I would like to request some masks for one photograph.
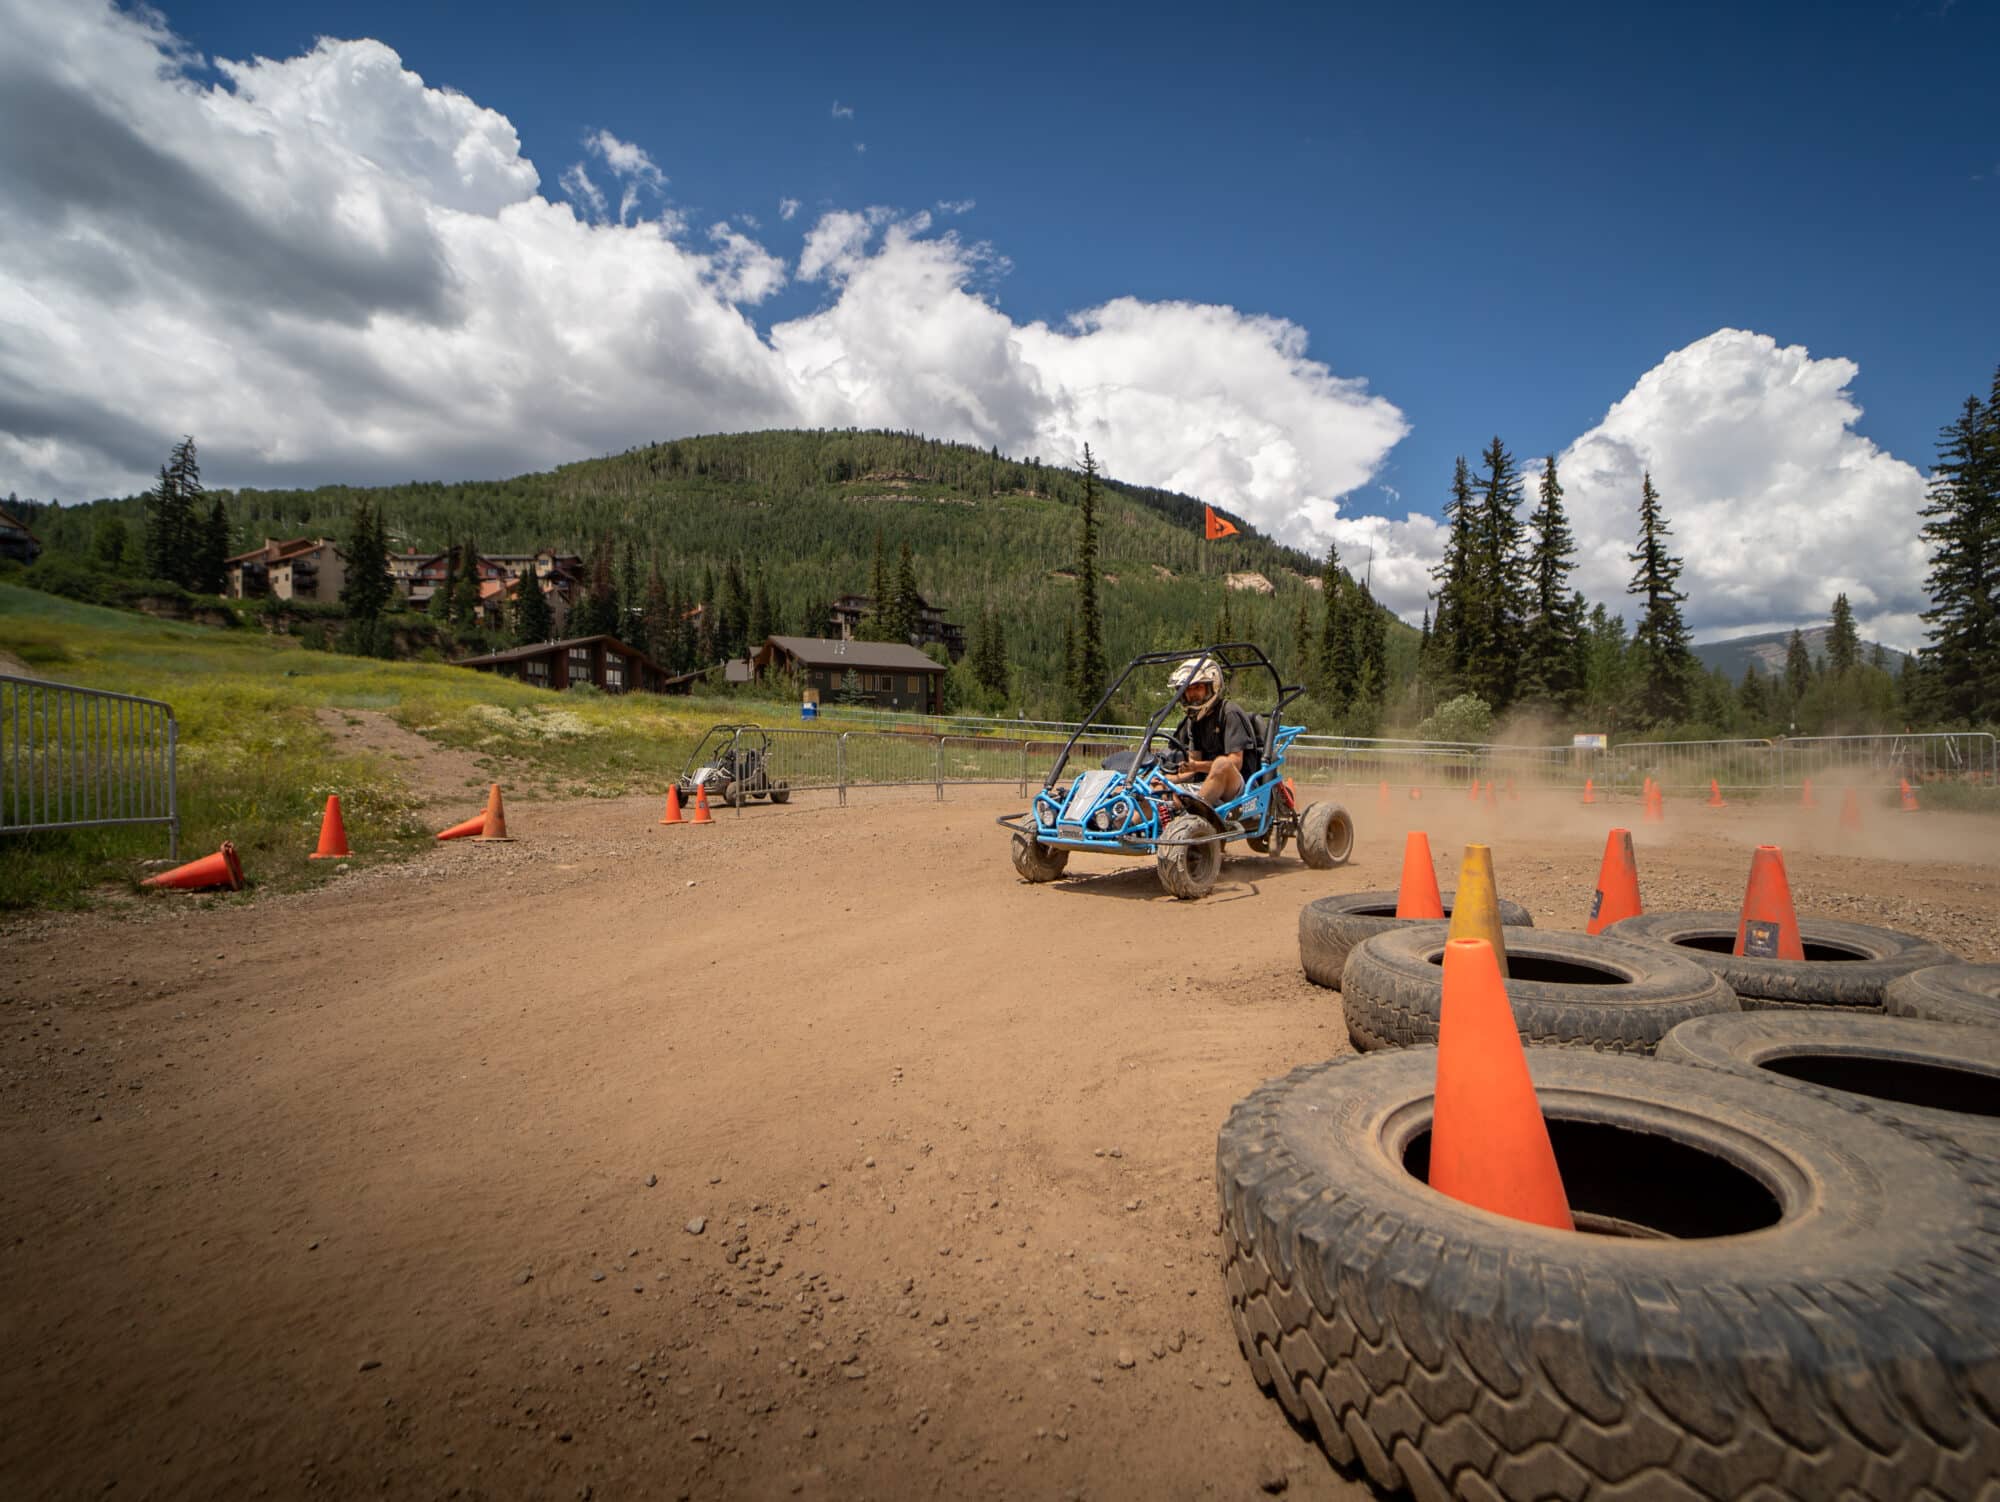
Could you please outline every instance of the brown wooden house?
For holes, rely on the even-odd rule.
[[[817,689],[822,703],[834,703],[845,690],[856,701],[891,709],[939,714],[946,668],[907,644],[780,636],[770,636],[750,660],[759,678],[773,671],[796,673],[802,688]]]
[[[0,557],[26,564],[34,563],[41,550],[41,544],[27,526],[5,510],[0,508]]]
[[[459,660],[457,665],[514,678],[531,685],[562,691],[578,684],[591,684],[606,693],[649,692],[687,693],[701,674],[672,675],[643,653],[607,634],[541,643]]]

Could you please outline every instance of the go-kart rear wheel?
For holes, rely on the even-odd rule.
[[[1163,832],[1157,855],[1157,871],[1163,888],[1177,899],[1192,900],[1204,896],[1211,890],[1221,871],[1223,860],[1222,842],[1207,838],[1216,832],[1209,823],[1195,815],[1184,814],[1170,821]]]
[[[1063,848],[1051,848],[1022,833],[1016,833],[1012,840],[1012,860],[1018,874],[1029,883],[1045,883],[1059,879],[1064,873],[1070,852]]]
[[[769,792],[769,799],[774,804],[784,804],[789,801],[790,791],[788,784],[781,782],[771,788]]]
[[[725,784],[722,797],[725,803],[731,807],[739,807],[745,800],[745,795],[739,783],[734,779]]]
[[[1304,864],[1315,869],[1328,869],[1345,863],[1350,857],[1354,839],[1354,830],[1351,818],[1342,806],[1334,803],[1316,803],[1308,807],[1300,817],[1299,852]]]

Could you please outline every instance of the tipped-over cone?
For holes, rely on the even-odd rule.
[[[664,813],[658,822],[663,825],[671,825],[684,823],[677,786],[670,785]]]
[[[217,853],[183,865],[145,880],[142,885],[146,887],[188,890],[202,890],[225,886],[232,890],[240,890],[244,883],[242,868],[233,843],[225,840]]]
[[[1587,926],[1587,934],[1596,935],[1613,922],[1641,914],[1642,910],[1633,846],[1629,830],[1620,828],[1609,831]],[[1655,804],[1649,801],[1647,817],[1652,818]]]
[[[318,847],[308,859],[348,858],[351,852],[347,841],[339,796],[334,794],[328,797],[324,812]]]
[[[436,834],[435,838],[439,840],[449,840],[475,837],[483,833],[488,815],[484,810],[473,817]]]
[[[1451,939],[1445,947],[1436,1088],[1429,1171],[1430,1186],[1458,1200],[1504,1216],[1562,1230],[1575,1229],[1564,1188],[1495,955],[1484,939]]]
[[[1489,845],[1473,843],[1465,847],[1448,933],[1450,939],[1471,938],[1483,939],[1490,945],[1502,975],[1507,975],[1507,960],[1498,903],[1496,882]]]
[[[1756,847],[1733,951],[1737,956],[1803,961],[1805,957],[1780,847],[1764,845]]]
[[[1400,919],[1440,919],[1445,917],[1427,835],[1421,831],[1411,831],[1408,835],[1398,893],[1396,917]]]

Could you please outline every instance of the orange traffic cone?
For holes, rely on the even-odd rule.
[[[1378,801],[1380,806],[1387,807],[1390,801],[1389,789],[1386,781],[1381,781],[1379,785]]]
[[[1635,857],[1629,829],[1614,829],[1609,832],[1590,912],[1586,933],[1596,935],[1611,923],[1642,913]]]
[[[196,890],[225,886],[232,890],[240,890],[244,883],[242,868],[233,843],[225,840],[217,853],[147,879],[141,884],[145,887]]]
[[[1664,814],[1663,795],[1656,783],[1648,790],[1644,810],[1644,823],[1664,823]]]
[[[1491,945],[1479,937],[1447,941],[1443,962],[1443,989],[1428,1183],[1441,1193],[1497,1214],[1557,1229],[1575,1229],[1546,1125],[1536,1097],[1516,1023]]]
[[[1761,844],[1755,851],[1733,951],[1734,955],[1803,961],[1805,956],[1780,848]]]
[[[1407,838],[1395,917],[1399,919],[1441,919],[1445,916],[1433,861],[1426,834],[1421,831],[1410,831]]]
[[[1408,798],[1413,801],[1420,800],[1422,796],[1421,789],[1413,785],[1409,789]]]
[[[1480,796],[1480,780],[1475,777],[1470,782],[1468,801],[1478,803]]]
[[[1858,798],[1854,789],[1850,787],[1844,790],[1839,818],[1839,826],[1844,831],[1860,832],[1862,826],[1862,817]]]
[[[490,842],[509,842],[512,838],[507,832],[500,786],[497,782],[490,785],[489,797],[482,831],[474,837],[477,841]]]
[[[480,814],[438,833],[435,838],[439,840],[451,840],[478,836],[482,834],[486,826],[487,812],[483,810]]]
[[[1719,785],[1716,779],[1711,778],[1711,792],[1705,806],[1714,808],[1727,806],[1720,793]]]
[[[327,798],[317,850],[308,858],[313,860],[333,858],[338,859],[348,858],[351,853],[347,841],[339,796],[335,793]]]
[[[705,783],[697,782],[696,786],[695,809],[690,822],[696,825],[710,824],[714,822],[707,803],[705,792]]]
[[[1589,805],[1595,804],[1597,800],[1594,789],[1594,779],[1587,778],[1582,800],[1582,804]]]
[[[658,822],[662,825],[680,824],[686,822],[682,815],[677,785],[670,785],[664,815]]]
[[[1819,806],[1813,792],[1811,779],[1808,777],[1803,780],[1800,802],[1800,806],[1806,808],[1815,808]]]
[[[1906,779],[1900,779],[1901,812],[1919,812],[1919,806],[1912,787]]]

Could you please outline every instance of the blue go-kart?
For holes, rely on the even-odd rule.
[[[1305,864],[1319,870],[1343,864],[1352,852],[1353,824],[1344,807],[1329,802],[1299,808],[1284,769],[1287,752],[1304,727],[1283,725],[1283,710],[1305,690],[1285,684],[1262,650],[1250,643],[1226,643],[1196,649],[1143,654],[1130,662],[1063,747],[1029,810],[997,820],[1013,833],[1012,856],[1016,872],[1033,884],[1061,878],[1071,851],[1155,857],[1160,882],[1175,898],[1194,899],[1209,893],[1221,872],[1226,843],[1238,839],[1259,855],[1280,855],[1293,839]],[[1079,741],[1133,676],[1160,667],[1199,669],[1211,662],[1226,676],[1268,674],[1276,697],[1270,712],[1251,716],[1259,740],[1240,795],[1213,808],[1196,796],[1192,786],[1173,779],[1190,750],[1186,714],[1171,732],[1162,733],[1166,720],[1183,706],[1176,690],[1151,717],[1137,747],[1108,754],[1100,767],[1064,775]]]

